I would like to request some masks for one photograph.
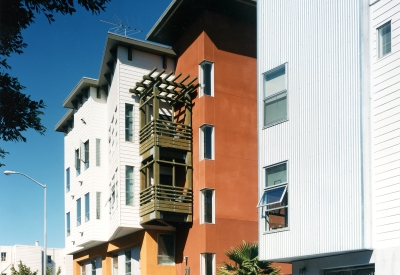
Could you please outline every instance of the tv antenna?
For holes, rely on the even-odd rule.
[[[122,20],[120,20],[115,14],[114,17],[113,15],[114,19],[117,23],[114,23],[103,20],[99,20],[102,22],[116,26],[110,29],[110,31],[115,33],[118,34],[122,34],[126,37],[128,36],[126,35],[131,35],[142,32],[142,30],[139,30],[135,28],[132,28],[127,25],[122,24]]]

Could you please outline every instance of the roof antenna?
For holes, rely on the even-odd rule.
[[[139,30],[135,28],[132,28],[126,25],[122,24],[122,22],[114,13],[114,15],[113,17],[116,22],[116,23],[109,22],[104,20],[99,20],[102,22],[116,26],[110,29],[110,32],[113,32],[120,35],[122,34],[126,37],[134,34],[142,32],[142,30]]]

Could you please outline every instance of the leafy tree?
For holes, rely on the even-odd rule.
[[[22,141],[26,142],[26,138],[20,133],[28,129],[33,129],[43,135],[46,129],[42,124],[41,119],[45,105],[42,100],[38,101],[32,100],[21,91],[26,88],[20,84],[17,78],[10,75],[7,71],[11,70],[11,66],[8,64],[7,59],[12,53],[22,54],[27,45],[23,40],[22,31],[35,22],[35,15],[43,13],[50,23],[54,21],[53,13],[60,13],[63,15],[76,13],[74,0],[0,0],[0,139],[7,141]],[[112,0],[77,0],[78,4],[94,14],[97,14],[105,10],[105,4]],[[6,152],[0,148],[0,159],[4,159]],[[5,165],[0,162],[0,167]]]
[[[33,272],[32,272],[30,268],[23,264],[21,260],[20,263],[18,265],[18,270],[15,269],[14,265],[11,266],[11,275],[37,275],[37,271]]]
[[[46,275],[53,275],[54,273],[53,274],[53,269],[52,267],[50,268],[47,267],[46,270]],[[55,275],[60,275],[61,273],[61,269],[59,266]]]
[[[240,245],[230,250],[232,251],[226,251],[225,253],[228,258],[233,262],[233,264],[224,262],[219,268],[217,274],[220,275],[257,275],[264,274],[275,275],[279,275],[280,273],[279,269],[273,268],[270,262],[260,261],[258,259],[258,242],[250,243],[244,242]]]

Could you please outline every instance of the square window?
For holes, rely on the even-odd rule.
[[[282,122],[287,120],[287,84],[286,67],[286,63],[265,73],[264,76],[264,125],[265,127],[273,125],[277,123]]]
[[[200,191],[201,193],[200,198],[201,202],[200,211],[200,222],[201,224],[208,223],[215,223],[215,190],[211,189],[204,189]]]
[[[265,188],[261,198],[258,203],[257,207],[261,209],[262,216],[265,220],[265,231],[271,231],[288,227],[288,192],[287,169],[287,162],[284,162],[270,166],[265,168]]]
[[[200,96],[206,95],[210,96],[214,96],[214,63],[213,63],[209,61],[204,61],[200,64],[199,68],[200,72],[199,71],[200,80],[199,78],[200,86]]]
[[[200,159],[214,159],[214,126],[210,125],[204,125],[200,127]]]
[[[378,29],[378,57],[380,58],[390,53],[391,51],[391,20],[380,27]]]
[[[158,265],[174,265],[175,259],[175,239],[174,235],[168,234],[158,234]]]
[[[216,266],[215,261],[215,254],[213,253],[202,253],[201,255],[201,259],[200,274],[203,275],[215,275]]]

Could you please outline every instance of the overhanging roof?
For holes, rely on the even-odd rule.
[[[198,15],[204,10],[209,10],[240,20],[256,25],[256,0],[173,0],[147,35],[146,39],[152,41],[168,45],[173,45]]]

